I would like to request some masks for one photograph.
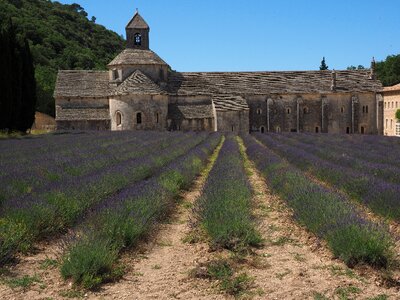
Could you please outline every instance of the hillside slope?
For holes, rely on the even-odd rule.
[[[57,70],[62,69],[105,69],[106,65],[114,58],[116,54],[124,48],[125,42],[122,37],[100,25],[96,24],[93,16],[90,21],[85,10],[78,4],[67,5],[47,0],[0,0],[0,22],[11,18],[20,34],[25,34],[30,43],[36,69],[35,74],[37,82],[37,91],[38,97],[37,110],[54,116],[54,103],[53,94]]]

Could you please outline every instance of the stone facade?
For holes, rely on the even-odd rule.
[[[396,111],[400,109],[400,84],[394,85],[396,86],[388,87],[384,88],[384,135],[391,136],[400,136],[400,120],[397,120],[395,115]]]
[[[126,28],[127,46],[108,66],[109,71],[59,71],[55,93],[56,103],[58,129],[144,130],[175,130],[249,132],[253,131],[268,132],[312,132],[383,134],[383,114],[382,85],[374,77],[374,63],[370,70],[273,72],[173,72],[167,63],[149,48],[149,37],[150,27],[137,12]]]

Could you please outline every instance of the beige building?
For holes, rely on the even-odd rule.
[[[389,87],[385,87],[383,92],[384,94],[384,135],[391,136],[400,136],[400,120],[396,120],[396,114],[397,110],[400,110],[400,84]]]
[[[374,61],[369,70],[245,72],[176,72],[162,59],[150,49],[149,26],[137,11],[126,27],[127,47],[108,66],[108,71],[59,71],[54,95],[56,100],[56,118],[58,129],[103,130],[182,130],[205,131],[261,132],[291,132],[383,134],[383,109],[382,84],[375,78]]]

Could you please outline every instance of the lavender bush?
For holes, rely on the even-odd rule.
[[[202,196],[196,204],[195,211],[201,225],[210,237],[211,241],[214,246],[237,250],[250,246],[257,246],[262,242],[260,234],[257,232],[254,218],[252,214],[252,192],[244,166],[243,159],[239,149],[239,145],[233,136],[228,136],[221,149],[218,157],[208,177],[203,190]]]
[[[132,185],[124,189],[117,194],[110,197],[94,210],[88,219],[83,225],[84,230],[79,239],[72,243],[70,249],[66,252],[61,269],[64,278],[72,278],[75,283],[87,288],[92,288],[103,282],[113,278],[115,273],[115,263],[120,251],[128,247],[134,247],[142,236],[148,233],[155,224],[169,214],[174,205],[174,201],[182,188],[187,187],[204,166],[208,158],[219,142],[221,137],[217,134],[213,134],[208,139],[191,150],[183,156],[175,160],[163,168],[158,175]]]
[[[400,184],[388,182],[368,172],[368,163],[365,163],[366,168],[365,172],[361,172],[350,167],[344,167],[336,163],[322,159],[308,151],[301,148],[289,145],[281,142],[273,136],[269,135],[256,135],[257,139],[281,155],[291,163],[303,170],[309,172],[318,178],[319,180],[327,182],[333,186],[346,192],[349,196],[366,205],[373,211],[379,214],[392,219],[400,220]],[[392,174],[397,178],[396,174]]]
[[[393,243],[388,234],[383,228],[361,217],[348,198],[326,187],[314,182],[302,173],[266,147],[261,145],[251,136],[243,136],[247,149],[247,153],[265,177],[271,189],[287,202],[294,211],[295,218],[318,236],[325,239],[334,254],[351,267],[359,263],[366,263],[378,267],[389,267],[393,255],[392,248]]]
[[[6,262],[15,251],[26,251],[32,246],[33,242],[43,237],[65,229],[73,224],[88,210],[110,196],[132,183],[149,177],[166,164],[183,155],[189,150],[207,138],[208,134],[199,134],[192,133],[186,134],[171,135],[167,144],[153,145],[152,149],[148,149],[146,157],[135,157],[124,162],[87,175],[83,177],[71,178],[62,182],[54,182],[44,190],[29,195],[22,200],[15,198],[3,205],[2,220],[0,224],[0,262]],[[8,233],[12,232],[6,228],[20,228],[20,235],[15,236]]]

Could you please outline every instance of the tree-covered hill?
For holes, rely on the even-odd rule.
[[[90,19],[84,9],[79,4],[66,5],[48,0],[0,0],[0,22],[11,19],[19,34],[25,35],[30,44],[35,66],[35,75],[37,83],[37,109],[42,112],[54,115],[54,103],[53,94],[57,70],[62,69],[105,69],[106,65],[114,58],[116,54],[124,48],[125,42],[118,34],[107,29],[103,26],[95,24],[95,16]]]

